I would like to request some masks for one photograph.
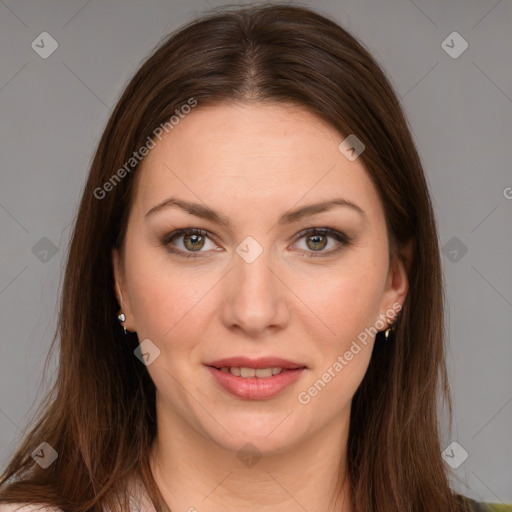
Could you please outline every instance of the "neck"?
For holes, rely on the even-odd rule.
[[[325,512],[352,512],[350,493],[350,483],[346,470],[346,449],[348,437],[348,418],[334,422],[324,428],[322,432],[315,432],[299,445],[289,446],[278,453],[252,454],[249,446],[236,453],[225,449],[179,421],[159,415],[157,434],[152,446],[151,457],[152,472],[166,506],[172,511],[203,512],[227,512],[243,510],[249,512],[288,512],[292,511]]]

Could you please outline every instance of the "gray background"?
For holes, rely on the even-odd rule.
[[[512,503],[512,340],[512,174],[511,170],[512,142],[512,0],[346,0],[303,2],[339,22],[367,46],[386,71],[401,98],[423,161],[438,219],[448,302],[446,323],[449,345],[449,370],[455,406],[453,435],[445,435],[443,448],[456,440],[470,456],[454,470],[456,489],[476,499]],[[223,4],[214,0],[176,1],[105,1],[95,0],[51,1],[3,0],[0,4],[0,89],[2,170],[0,196],[0,220],[1,234],[0,313],[3,326],[0,365],[0,466],[4,466],[19,441],[35,406],[48,388],[52,375],[42,379],[42,368],[56,324],[58,297],[72,222],[94,150],[110,113],[124,86],[145,57],[164,35],[211,7]],[[57,50],[44,60],[30,45],[45,30],[58,42]],[[456,30],[470,46],[455,59],[442,48],[442,42]],[[451,460],[461,461],[461,448],[447,450]],[[447,39],[452,52],[461,50],[461,41]]]

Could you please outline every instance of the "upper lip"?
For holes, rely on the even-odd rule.
[[[254,358],[240,356],[238,357],[232,357],[205,363],[205,365],[217,368],[227,367],[252,368],[259,369],[263,368],[278,367],[286,369],[292,369],[305,368],[305,365],[280,358],[271,356]]]

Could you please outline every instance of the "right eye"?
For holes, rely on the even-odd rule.
[[[207,231],[196,228],[185,228],[173,232],[165,236],[162,240],[162,244],[165,245],[170,252],[186,258],[195,258],[200,257],[196,253],[207,252],[205,251],[201,251],[205,245],[205,241],[210,240],[211,243],[210,235]],[[180,248],[176,248],[173,242],[180,239],[182,239]]]

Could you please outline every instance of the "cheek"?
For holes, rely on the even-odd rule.
[[[200,269],[194,270],[180,270],[179,265],[170,265],[163,250],[163,256],[156,257],[154,248],[148,251],[132,251],[131,258],[127,263],[130,272],[129,287],[131,308],[140,339],[149,338],[153,340],[161,346],[167,341],[178,336],[182,347],[187,347],[187,338],[191,339],[197,338],[197,331],[201,332],[202,327],[199,319],[201,315],[201,303],[208,293],[214,286],[218,277]]]
[[[351,401],[365,374],[372,354],[375,332],[373,328],[378,317],[381,294],[381,278],[374,269],[368,267],[368,271],[363,275],[357,272],[341,274],[336,278],[325,279],[318,288],[311,288],[309,301],[314,305],[315,311],[325,325],[321,326],[322,335],[313,329],[312,320],[304,323],[315,346],[317,357],[309,379],[296,397],[300,404],[311,404],[319,417],[326,419],[350,406]]]
[[[295,290],[299,290],[300,297],[324,323],[322,329],[326,334],[323,340],[327,347],[331,344],[338,349],[343,348],[347,341],[353,339],[366,328],[373,326],[378,318],[386,277],[385,262],[374,262],[369,258],[355,254],[351,258],[347,258],[342,265],[331,271],[316,275],[315,279],[303,276],[296,284]]]

